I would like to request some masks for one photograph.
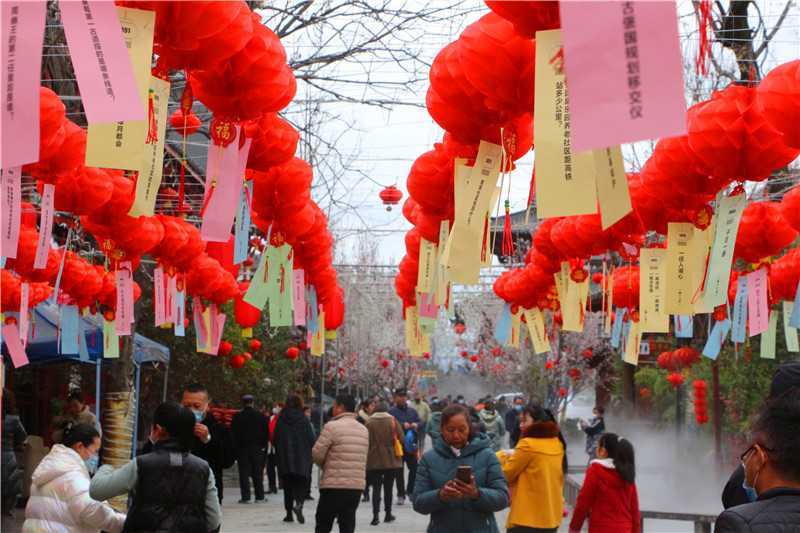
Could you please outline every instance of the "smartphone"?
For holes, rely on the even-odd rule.
[[[472,470],[471,466],[467,465],[461,465],[457,467],[456,478],[457,479],[467,484],[471,483],[472,474]]]

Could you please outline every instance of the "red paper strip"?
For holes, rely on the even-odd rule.
[[[39,229],[39,234],[34,264],[34,269],[42,269],[46,266],[49,253],[54,213],[54,198],[55,186],[52,184],[45,184],[43,188],[41,206],[41,213]]]
[[[19,0],[3,0],[0,4],[0,29],[2,52],[0,62],[2,69],[0,100],[0,121],[3,127],[2,146],[0,153],[0,167],[5,169],[39,161],[40,133],[40,96],[41,62],[46,13],[45,1]]]
[[[141,120],[145,120],[147,116],[138,92],[130,58],[122,33],[116,7],[112,1],[93,0],[71,1],[60,0],[59,4],[64,30],[84,109],[89,123],[102,123]]]
[[[0,170],[0,178],[2,199],[0,201],[0,209],[2,213],[2,244],[0,250],[0,255],[7,258],[16,258],[20,231],[21,211],[21,167],[12,167]],[[4,135],[3,140],[7,137],[14,135]]]
[[[162,267],[159,266],[154,269],[154,300],[155,326],[160,326],[166,322],[166,309],[165,286],[164,272]]]

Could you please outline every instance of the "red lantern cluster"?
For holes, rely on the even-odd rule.
[[[684,383],[685,379],[683,375],[679,372],[672,372],[667,375],[667,380],[671,385],[675,390]]]
[[[689,347],[682,347],[672,351],[666,351],[659,354],[657,358],[657,363],[660,368],[675,372],[685,368],[689,368],[694,364],[700,360],[700,354],[696,349]]]
[[[707,385],[705,381],[697,379],[693,383],[693,397],[694,411],[697,424],[702,425],[709,421],[707,406]]]

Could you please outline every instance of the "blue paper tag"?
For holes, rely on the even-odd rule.
[[[677,338],[693,338],[693,327],[694,321],[692,315],[674,315],[673,317],[675,334]]]
[[[737,290],[734,302],[731,338],[732,342],[737,343],[743,343],[748,335],[746,331],[748,308],[748,297],[747,276],[739,276],[737,282]]]
[[[512,328],[512,318],[510,306],[508,303],[504,304],[495,326],[495,330],[494,335],[499,344],[506,344],[510,336]]]
[[[185,325],[184,321],[185,317],[185,291],[175,291],[174,308],[173,316],[175,320],[174,325],[174,335],[180,337],[185,337]]]
[[[621,345],[620,349],[621,353],[621,357],[624,358],[625,353],[627,350],[627,343],[629,342],[630,336],[631,324],[632,324],[631,320],[626,320],[623,324],[621,335]]]
[[[792,312],[789,323],[791,327],[800,329],[800,281],[797,288]]]
[[[617,350],[620,346],[620,339],[622,331],[623,323],[623,318],[628,308],[617,308],[615,313],[615,317],[614,322],[612,326],[611,345]]]
[[[89,361],[90,357],[88,351],[84,326],[83,321],[79,317],[78,324],[78,333],[79,355],[81,361]]]
[[[60,309],[60,318],[59,322],[60,338],[60,354],[79,354],[79,342],[78,338],[79,332],[79,323],[80,319],[77,306],[71,305],[63,305]]]
[[[318,329],[318,306],[316,290],[314,286],[309,286],[308,302],[307,325],[308,330],[313,334],[316,334]]]
[[[717,358],[721,350],[722,345],[724,342],[731,327],[731,321],[727,319],[716,322],[713,327],[705,345],[702,351],[703,355],[713,360]]]
[[[5,268],[6,260],[7,258],[4,256],[0,256],[0,268]],[[1,327],[0,329],[2,329]]]
[[[235,224],[234,253],[233,264],[241,264],[247,257],[249,245],[249,230],[251,222],[251,212],[248,198],[252,198],[253,181],[246,181],[240,193],[239,203],[236,215]]]

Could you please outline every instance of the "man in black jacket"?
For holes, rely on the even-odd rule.
[[[734,507],[724,512],[717,518],[715,533],[800,533],[800,429],[800,388],[794,387],[777,396],[772,397],[763,409],[753,428],[753,443],[741,456],[744,473],[745,490],[754,492],[757,498],[755,502]]]
[[[773,376],[767,401],[780,396],[792,388],[800,388],[800,361],[790,361],[779,366],[776,370]],[[731,475],[729,480],[724,488],[722,496],[723,507],[726,509],[752,502],[752,492],[749,496],[743,487],[744,477],[744,468],[740,464]]]
[[[242,396],[243,409],[233,416],[231,430],[237,453],[237,457],[241,495],[239,503],[250,504],[250,487],[249,478],[252,477],[256,503],[265,501],[263,478],[264,472],[266,450],[269,444],[268,418],[254,408],[254,397],[250,394]]]
[[[524,407],[524,399],[520,396],[514,397],[512,408],[507,411],[505,415],[505,423],[506,429],[509,435],[509,447],[513,449],[520,437],[520,430],[519,425],[521,413]]]

